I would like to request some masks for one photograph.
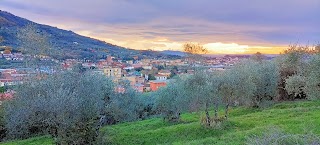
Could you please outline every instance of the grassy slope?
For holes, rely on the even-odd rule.
[[[106,138],[114,144],[122,145],[127,144],[183,144],[244,144],[246,140],[246,137],[255,134],[259,134],[272,126],[276,126],[287,132],[301,134],[306,132],[306,129],[312,129],[313,132],[320,135],[320,101],[306,101],[302,102],[289,102],[278,104],[268,109],[261,110],[255,109],[239,108],[231,109],[230,114],[230,119],[228,123],[224,124],[224,129],[207,129],[201,126],[199,122],[199,114],[195,113],[182,115],[183,122],[176,124],[164,123],[161,119],[157,118],[148,120],[129,123],[124,123],[103,128],[102,131],[107,134]],[[33,138],[26,140],[4,143],[7,144],[49,144],[53,141],[47,137],[42,137],[38,138]]]

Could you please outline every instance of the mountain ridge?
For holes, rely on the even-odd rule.
[[[34,24],[40,31],[44,31],[46,34],[50,34],[48,38],[51,45],[54,49],[60,50],[64,53],[66,58],[70,57],[75,56],[79,58],[88,58],[101,57],[107,55],[113,55],[119,57],[123,57],[132,55],[136,55],[140,52],[135,50],[115,45],[96,39],[85,36],[80,35],[72,31],[58,28],[43,24],[40,24],[26,19],[15,15],[5,11],[0,10],[0,36],[2,36],[4,40],[1,45],[9,46],[15,49],[22,47],[17,38],[17,33],[19,29],[24,27],[29,24]]]

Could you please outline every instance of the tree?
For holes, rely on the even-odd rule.
[[[1,86],[0,89],[0,93],[4,93],[6,90],[4,86]]]
[[[33,24],[31,23],[27,25],[19,30],[17,36],[22,46],[22,49],[21,49],[23,53],[27,53],[33,56],[46,55],[47,55],[51,47],[48,40],[48,35],[43,32],[42,32]]]
[[[306,62],[304,58],[306,58],[310,53],[310,47],[306,46],[291,45],[288,49],[286,49],[284,54],[280,55],[276,60],[277,63],[279,68],[280,76],[280,80],[278,86],[279,98],[276,99],[281,100],[286,100],[291,99],[288,94],[288,93],[285,89],[285,79],[295,74],[299,74],[303,75],[304,71],[306,68]]]
[[[114,89],[112,81],[102,76],[95,74],[82,74],[71,72],[62,72],[39,80],[27,81],[17,87],[15,98],[5,104],[5,109],[6,127],[8,130],[8,136],[12,138],[24,138],[39,133],[50,134],[54,137],[57,144],[92,144],[98,135],[98,131],[101,125],[101,118],[105,113],[106,100],[112,93]]]
[[[186,97],[184,86],[182,81],[178,79],[168,84],[167,87],[161,87],[156,93],[156,102],[155,106],[158,111],[160,112],[164,119],[165,120],[167,120],[171,122],[176,122],[180,120],[180,114],[184,111],[186,111],[189,106],[188,105],[188,101]]]
[[[227,70],[223,76],[222,74],[222,82],[220,86],[219,87],[219,92],[222,97],[225,104],[225,118],[228,119],[228,114],[229,106],[233,104],[250,104],[251,97],[253,96],[256,89],[256,87],[252,80],[252,78],[250,75],[246,74],[246,69],[242,68],[241,65],[238,65],[231,69],[232,70]]]
[[[194,61],[198,61],[202,59],[202,54],[206,54],[208,52],[207,48],[203,47],[201,44],[197,43],[196,43],[188,42],[190,43],[185,43],[183,46],[183,51],[186,53],[189,60],[189,62]]]
[[[319,99],[320,97],[320,55],[318,54],[319,55],[314,55],[309,63],[308,68],[306,74],[305,91],[306,94],[308,99]]]
[[[220,73],[214,73],[210,75],[209,74],[208,85],[208,97],[210,97],[210,102],[213,101],[214,107],[214,120],[213,120],[216,124],[219,120],[218,113],[219,106],[222,98],[219,92],[220,87],[222,84],[222,78]]]
[[[151,117],[157,114],[155,106],[156,97],[155,93],[157,92],[150,92],[148,93],[143,93],[138,95],[137,97],[139,101],[138,108],[138,118],[141,119],[146,119]]]
[[[253,60],[261,62],[263,60],[264,60],[265,57],[262,53],[258,52],[256,53],[250,57],[252,58],[250,59],[254,59]]]
[[[121,81],[120,84],[124,88],[124,92],[117,93],[117,92],[109,98],[107,105],[107,117],[109,121],[108,122],[109,124],[113,124],[126,121],[132,121],[138,119],[139,115],[138,114],[140,102],[139,101],[138,95],[134,89],[130,87],[130,82],[126,80],[125,81]]]
[[[290,76],[286,79],[286,83],[285,88],[288,92],[289,94],[293,95],[293,98],[290,99],[295,99],[296,97],[303,98],[306,98],[304,97],[303,97],[306,83],[305,77],[300,75],[292,75],[294,76]]]
[[[243,71],[242,72],[247,75],[254,85],[255,90],[249,101],[252,103],[248,103],[254,106],[259,107],[261,102],[273,100],[276,96],[278,87],[278,82],[280,78],[279,70],[277,65],[274,61],[262,60],[245,60],[236,65],[237,69],[242,69]]]
[[[197,54],[203,54],[207,53],[208,50],[198,43],[187,42],[189,43],[185,43],[183,46],[183,48],[184,52],[188,53],[192,55]]]
[[[150,80],[156,80],[155,76],[152,74],[148,74],[149,81]]]
[[[48,38],[48,34],[39,30],[35,24],[31,23],[24,27],[19,29],[17,36],[19,42],[21,46],[21,50],[20,51],[25,54],[27,55],[25,56],[31,55],[28,57],[26,57],[27,66],[30,67],[35,67],[39,68],[40,66],[40,58],[42,57],[49,56],[53,51],[49,42]]]
[[[213,98],[214,99],[211,95],[208,95],[213,92],[209,92],[214,88],[212,86],[208,86],[210,85],[208,79],[210,78],[209,77],[206,72],[202,71],[199,71],[187,79],[186,80],[185,86],[188,97],[190,101],[191,106],[190,107],[194,110],[200,111],[204,106],[204,110],[206,115],[206,124],[207,126],[211,126],[211,120],[209,112],[209,109],[213,102]]]

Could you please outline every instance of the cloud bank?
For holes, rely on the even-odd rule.
[[[89,0],[85,1],[73,0],[57,0],[53,1],[47,0],[2,0],[0,3],[0,9],[5,10],[34,21],[51,25],[56,26],[60,28],[72,30],[80,34],[101,39],[119,45],[136,49],[146,49],[163,50],[167,49],[180,50],[183,43],[191,41],[203,44],[213,53],[227,52],[228,53],[251,53],[258,51],[273,53],[279,53],[286,46],[292,43],[311,44],[311,45],[320,41],[320,0],[262,0],[258,1],[254,0],[173,0]]]

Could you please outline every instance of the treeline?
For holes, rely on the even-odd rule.
[[[265,60],[263,55],[259,53],[255,54],[251,58],[242,61],[230,69],[220,72],[211,73],[204,71],[198,71],[193,75],[177,79],[166,87],[161,89],[157,93],[156,106],[166,121],[179,121],[180,114],[187,111],[205,111],[205,116],[200,120],[204,126],[213,127],[228,119],[228,112],[230,106],[264,107],[279,101],[283,101],[301,99],[305,99],[312,100],[320,98],[320,44],[314,47],[292,46],[279,56],[272,60]],[[220,106],[224,106],[224,112],[223,116],[217,114]],[[214,114],[210,115],[211,110]]]

